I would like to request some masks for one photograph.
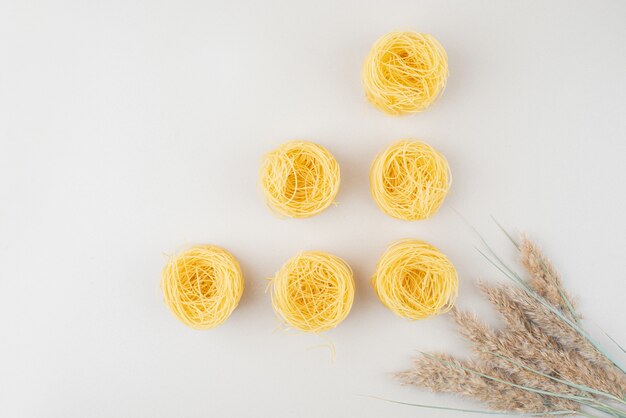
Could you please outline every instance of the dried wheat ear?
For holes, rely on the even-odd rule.
[[[626,375],[623,368],[601,351],[580,327],[581,317],[572,298],[564,288],[560,276],[539,248],[525,236],[517,246],[521,263],[528,275],[517,283],[492,285],[481,282],[478,286],[489,301],[501,315],[505,325],[497,330],[488,326],[471,313],[452,310],[451,315],[458,327],[459,332],[472,346],[474,357],[465,362],[444,354],[425,354],[416,360],[413,369],[396,374],[399,381],[435,391],[462,395],[485,403],[489,409],[505,412],[541,415],[582,414],[588,416],[595,416],[582,410],[626,418]]]

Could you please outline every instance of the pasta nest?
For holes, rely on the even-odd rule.
[[[366,97],[375,107],[389,115],[400,115],[410,113],[421,112],[427,108],[438,98],[445,88],[448,75],[448,60],[445,50],[433,36],[410,31],[391,32],[379,39],[372,47],[364,63],[362,73],[362,82]]]
[[[446,158],[431,146],[421,141],[408,139],[404,139],[394,143],[377,156],[370,169],[370,192],[375,202],[383,212],[397,219],[412,221],[430,218],[439,209],[448,193],[451,184],[452,178]]]
[[[381,257],[377,265],[375,274],[372,279],[372,285],[381,302],[396,315],[413,320],[421,319],[449,311],[454,304],[458,291],[458,278],[457,273],[453,265],[446,256],[433,246],[425,242],[417,240],[402,240],[391,245]]]
[[[318,214],[332,204],[339,190],[340,180],[340,171],[338,163],[328,150],[317,144],[305,141],[290,141],[281,145],[276,149],[265,155],[260,172],[260,182],[268,205],[280,215],[295,218],[305,218]]]
[[[286,323],[292,327],[305,332],[317,333],[334,328],[346,318],[353,304],[355,288],[355,284],[351,268],[340,258],[324,252],[314,251],[305,251],[292,258],[283,265],[272,280],[273,293],[272,298],[273,307],[276,312]]]
[[[229,252],[219,247],[207,245],[193,247],[178,255],[171,257],[164,268],[162,274],[161,286],[166,304],[175,317],[188,326],[195,329],[208,329],[218,326],[226,320],[237,306],[242,295],[244,287],[244,282],[239,263]]]

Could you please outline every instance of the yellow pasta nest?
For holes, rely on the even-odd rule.
[[[445,88],[448,72],[447,56],[445,50],[433,36],[410,31],[389,33],[378,40],[371,49],[364,63],[362,74],[362,81],[367,99],[380,110],[390,115],[398,115],[423,111],[435,101]]]
[[[179,255],[170,258],[163,270],[162,275],[161,287],[164,295],[165,302],[173,314],[183,323],[194,329],[207,329],[215,327],[227,319],[238,304],[244,290],[244,282],[238,261],[227,251],[219,247],[206,245],[193,247]]]
[[[399,316],[413,320],[420,319],[446,312],[452,308],[458,292],[458,278],[455,268],[445,255],[432,245],[418,240],[402,240],[389,247],[379,260],[372,281],[374,289],[382,303],[394,313]]]
[[[294,218],[305,218],[318,214],[329,206],[333,201],[338,193],[340,181],[340,172],[338,163],[329,151],[317,144],[305,141],[290,141],[283,144],[265,156],[260,173],[260,181],[267,201],[270,207],[281,215]]]
[[[354,297],[355,285],[351,268],[342,259],[327,253],[316,251],[303,252],[289,260],[276,274],[272,281],[273,289],[272,301],[274,309],[283,319],[287,324],[301,331],[315,333],[324,331],[335,327],[346,318],[351,308]]]
[[[373,198],[381,210],[394,218],[411,221],[429,218],[438,210],[448,193],[452,178],[447,161],[444,156],[429,145],[421,141],[405,139],[394,143],[375,158],[370,171],[370,190]]]

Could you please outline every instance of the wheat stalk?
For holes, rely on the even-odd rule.
[[[578,414],[590,416],[583,408],[618,417],[626,417],[626,377],[621,366],[606,354],[580,327],[580,315],[572,298],[564,288],[561,276],[537,246],[524,236],[519,244],[514,241],[520,253],[520,261],[527,271],[528,279],[524,280],[509,268],[489,249],[496,261],[489,260],[519,285],[490,285],[480,282],[479,287],[503,318],[506,326],[495,330],[482,322],[473,314],[452,309],[451,314],[462,336],[472,344],[475,359],[462,361],[443,354],[426,354],[416,360],[414,368],[396,375],[402,383],[425,387],[437,392],[455,393],[485,402],[490,409],[515,413],[544,414]]]
[[[500,332],[501,339],[509,344],[509,349],[517,355],[509,357],[526,360],[525,364],[534,366],[542,372],[593,388],[621,398],[625,396],[624,389],[626,385],[625,375],[618,372],[610,362],[606,362],[603,367],[598,367],[582,355],[576,347],[560,344],[557,339],[545,333],[541,325],[534,322],[527,316],[527,310],[521,307],[522,304],[528,308],[537,307],[525,291],[518,288],[502,286],[491,286],[480,282],[479,287],[487,296],[489,300],[503,316],[507,325],[506,329]]]
[[[524,338],[518,335],[502,333],[492,329],[477,319],[474,314],[453,310],[452,316],[459,327],[459,331],[466,339],[472,343],[475,351],[483,363],[492,365],[508,373],[511,377],[510,381],[523,386],[535,388],[551,392],[572,395],[578,395],[579,391],[512,364],[501,358],[495,357],[491,353],[495,353],[505,358],[510,358],[518,360],[523,364],[533,364],[533,360],[542,355],[541,351],[543,347],[534,345]],[[570,402],[565,409],[578,410],[575,402]],[[551,397],[544,400],[550,404],[558,401]]]
[[[480,362],[463,362],[445,354],[437,354],[430,356],[422,356],[415,361],[413,370],[397,374],[398,380],[405,384],[410,384],[425,387],[437,392],[442,392],[458,394],[486,402],[493,410],[504,410],[514,412],[547,412],[543,396],[539,394],[530,394],[523,390],[495,381],[490,380],[468,370],[472,370],[504,380],[511,379],[505,371],[491,367]]]
[[[530,277],[528,281],[529,285],[534,291],[560,310],[571,319],[575,320],[579,320],[580,316],[575,309],[575,304],[571,296],[567,293],[563,287],[560,276],[549,260],[546,258],[538,246],[524,236],[519,247],[520,257],[520,261],[527,271]]]

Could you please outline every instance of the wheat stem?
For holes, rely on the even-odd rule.
[[[412,406],[430,409],[446,410],[481,414],[496,415],[529,416],[547,416],[570,415],[578,413],[580,411],[571,411],[567,410],[557,411],[539,412],[535,413],[523,412],[495,411],[487,410],[471,409],[459,408],[425,404],[421,404],[398,401],[370,395],[359,395],[362,396],[402,405]],[[591,414],[586,416],[594,418]]]
[[[593,394],[606,397],[616,402],[626,405],[626,401],[608,393],[594,389],[588,386],[579,384],[566,380],[557,378],[541,372],[540,371],[507,357],[494,352],[489,351],[481,350],[483,352],[495,356],[511,363],[517,366],[557,382],[567,385],[576,389],[581,390]]]
[[[568,395],[535,388],[532,388],[494,377],[485,374],[461,365],[458,365],[443,359],[438,358],[428,353],[422,353],[423,355],[437,360],[450,366],[461,368],[461,369],[477,375],[481,377],[501,383],[533,393],[571,400],[582,404],[585,401],[590,400],[593,398],[575,395]]]
[[[567,395],[521,385],[508,381],[490,376],[472,369],[439,358],[428,353],[421,352],[426,357],[432,358],[449,366],[457,367],[468,372],[475,374],[481,377],[501,383],[530,392],[553,397],[571,400],[599,411],[607,413],[620,418],[626,418],[626,411],[621,410],[589,397],[573,395]]]
[[[504,274],[511,280],[521,285],[529,295],[557,316],[570,327],[576,331],[590,343],[613,364],[624,373],[626,373],[626,369],[609,353],[606,350],[606,349],[575,323],[573,322],[539,295],[538,295],[525,283],[521,277],[511,269],[494,253],[492,249],[487,246],[488,249],[491,253],[502,266],[500,266],[479,249],[478,252],[486,258],[490,263]],[[504,269],[509,270],[508,274]]]

